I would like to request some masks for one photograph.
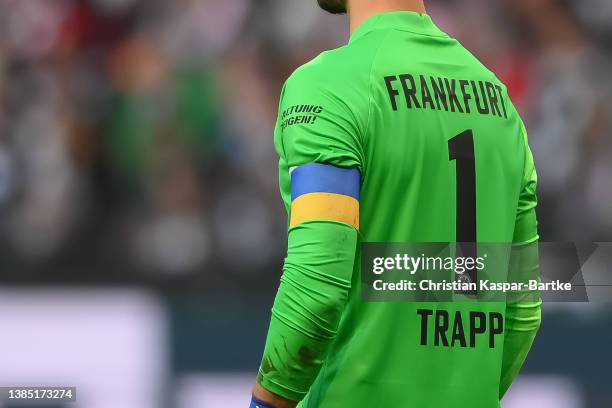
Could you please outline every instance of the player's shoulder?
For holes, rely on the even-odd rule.
[[[495,84],[501,86],[504,91],[507,90],[506,86],[490,68],[481,61],[478,57],[462,44],[457,40],[455,40],[465,56],[465,60],[468,64],[470,69],[474,72],[475,76],[481,79]]]
[[[287,80],[286,84],[290,85],[317,86],[324,86],[328,88],[346,89],[347,84],[352,88],[367,87],[369,77],[377,49],[377,40],[373,38],[368,41],[364,40],[349,44],[330,50],[325,51],[296,69]]]
[[[509,119],[514,119],[521,123],[522,127],[522,120],[509,95],[507,86],[497,75],[493,70],[488,67],[485,63],[467,48],[462,45],[459,41],[456,42],[461,49],[461,51],[464,55],[464,59],[463,59],[468,66],[471,73],[472,79],[482,80],[480,81],[488,82],[500,87],[502,95],[509,108]]]

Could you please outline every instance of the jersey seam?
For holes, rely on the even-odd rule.
[[[275,125],[275,130],[276,132],[279,122],[279,120],[282,116],[282,108],[283,100],[287,84],[289,80],[289,78],[288,78],[282,88],[279,100],[279,110],[276,124]],[[282,156],[286,161],[286,154],[285,141],[283,136],[282,126],[280,127],[282,128],[277,131],[279,131],[280,145],[282,152]]]
[[[391,30],[404,32],[408,32],[412,34],[421,36],[437,38],[452,38],[447,34],[442,32],[439,34],[429,34],[421,32],[400,28],[394,27],[388,29]]]
[[[523,159],[523,174],[521,182],[521,188],[520,192],[522,193],[523,189],[526,187],[529,182],[529,180],[533,173],[533,168],[529,174],[528,173],[526,168],[527,166],[527,159],[529,152],[528,135],[524,124],[521,119],[520,128],[522,141],[524,150]]]
[[[368,78],[368,115],[365,128],[362,136],[361,145],[362,143],[363,157],[364,161],[366,161],[365,154],[365,141],[367,133],[370,129],[373,106],[372,87],[373,83],[372,76],[374,71],[374,67],[379,54],[386,40],[391,33],[390,30],[381,40],[372,60],[372,61]],[[363,167],[362,184],[365,177],[366,171],[366,164],[365,162],[362,165]]]

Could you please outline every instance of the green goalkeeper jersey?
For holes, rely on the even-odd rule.
[[[360,242],[536,242],[536,175],[525,129],[504,85],[456,40],[439,30],[428,15],[411,12],[391,12],[372,16],[355,31],[346,46],[326,52],[295,71],[283,88],[274,142],[280,157],[280,190],[290,216],[289,252],[283,281],[293,288],[280,289],[300,296],[278,295],[259,380],[264,387],[287,398],[302,401],[300,407],[334,408],[353,407],[449,407],[494,408],[520,368],[539,325],[539,304],[522,305],[514,309],[504,303],[365,302],[361,297]],[[468,341],[449,344],[434,342],[434,327],[439,311],[452,318],[462,318]],[[340,307],[325,307],[309,315],[295,310],[313,300],[327,305],[341,296]],[[498,325],[493,332],[474,337],[474,313],[485,318],[475,321],[479,326]],[[312,186],[328,177],[337,179],[317,188]],[[316,346],[298,346],[303,341],[300,332]],[[347,173],[327,174],[326,165]],[[301,376],[305,366],[317,368],[310,374]],[[350,190],[356,173],[358,191]],[[328,263],[330,273],[317,275]],[[316,275],[310,284],[302,280]],[[315,265],[308,273],[305,263]]]

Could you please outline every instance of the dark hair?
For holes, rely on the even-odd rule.
[[[347,12],[346,4],[347,0],[318,0],[318,3],[321,8],[333,14],[343,14]]]

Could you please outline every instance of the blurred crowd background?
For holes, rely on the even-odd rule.
[[[168,330],[168,344],[162,347],[169,360],[162,382],[171,389],[178,372],[209,372],[208,391],[221,373],[252,372],[256,369],[285,250],[286,218],[277,187],[277,158],[271,142],[281,84],[295,68],[327,49],[342,45],[349,38],[346,18],[324,14],[311,0],[0,0],[0,290],[13,295],[0,314],[26,300],[36,302],[31,289],[64,292],[146,290],[162,306],[161,320]],[[612,241],[612,3],[608,0],[432,0],[425,2],[439,26],[457,38],[506,83],[513,100],[526,121],[539,174],[541,238],[545,241]],[[612,339],[612,311],[599,305],[596,312],[586,306],[557,310],[549,319],[526,373],[565,375],[552,389],[579,390],[559,403],[530,398],[538,407],[575,408],[612,406],[612,394],[605,388],[603,361],[612,362],[607,339]],[[574,353],[568,368],[557,358],[560,351]],[[226,389],[230,381],[211,388]]]

